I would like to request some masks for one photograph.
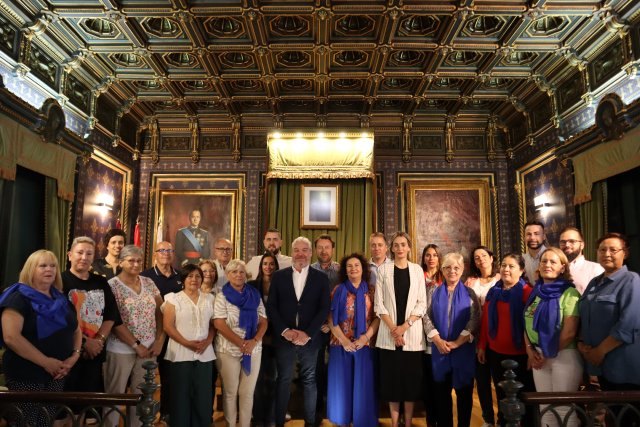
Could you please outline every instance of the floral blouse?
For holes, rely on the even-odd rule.
[[[348,292],[346,300],[347,313],[347,317],[345,321],[339,324],[340,328],[345,336],[352,341],[354,341],[360,337],[355,337],[355,321],[354,317],[355,311],[355,302],[356,298],[355,294]],[[367,316],[366,324],[368,328],[376,316],[373,310],[373,306],[375,287],[373,286],[369,286],[369,290],[365,297]],[[330,345],[338,346],[341,345],[337,337],[331,334]],[[332,299],[333,299],[335,292],[341,285],[340,284],[334,288],[331,295]],[[371,343],[367,343],[368,346]]]
[[[141,284],[141,292],[137,294],[116,276],[109,280],[109,284],[115,297],[122,320],[122,323],[126,326],[136,339],[140,340],[143,345],[148,347],[155,341],[156,327],[156,319],[155,315],[156,307],[156,297],[160,297],[160,292],[153,281],[149,278],[143,276],[139,276]],[[124,343],[115,337],[114,334],[110,334],[107,350],[118,353],[135,353],[134,349]]]

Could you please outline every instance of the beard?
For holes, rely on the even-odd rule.
[[[527,241],[527,243],[526,244],[529,249],[533,249],[534,250],[538,249],[542,246],[542,242],[532,241]]]
[[[268,247],[264,250],[272,252],[275,256],[276,255],[280,252],[280,248],[273,248],[273,249],[269,247]]]
[[[564,252],[567,257],[568,261],[571,262],[573,261],[580,255],[580,251],[576,251],[572,252],[569,253],[565,252]]]

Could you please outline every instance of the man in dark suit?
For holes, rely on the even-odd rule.
[[[312,426],[316,424],[315,416],[317,393],[315,374],[316,361],[321,339],[320,328],[327,318],[330,306],[329,280],[326,274],[310,267],[312,252],[311,243],[306,237],[298,237],[292,243],[293,266],[274,273],[267,302],[267,311],[272,327],[276,352],[277,367],[275,420],[278,427],[284,425],[289,399],[294,366],[297,357],[300,364],[299,374],[304,390],[304,406],[305,426]]]

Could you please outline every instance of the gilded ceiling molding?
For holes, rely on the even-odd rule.
[[[583,85],[585,90],[585,93],[581,95],[581,98],[584,102],[587,107],[591,106],[593,104],[594,98],[593,94],[591,90],[591,84],[588,70],[585,68],[580,71],[581,77],[583,81]]]
[[[241,118],[238,116],[232,116],[232,150],[233,148],[232,155],[233,159],[236,163],[240,162],[241,158],[240,144],[241,136]]]
[[[611,33],[616,35],[621,38],[627,35],[630,28],[630,26],[625,20],[620,18],[617,14],[616,11],[611,9],[609,5],[607,7],[600,9],[597,14],[607,30]]]
[[[403,146],[402,155],[402,161],[407,164],[411,159],[412,155],[411,146],[411,134],[413,122],[413,116],[403,117],[403,137],[402,148]]]
[[[199,125],[197,116],[189,117],[189,125],[191,137],[190,146],[191,144],[191,159],[194,164],[198,163],[200,159],[199,154]]]
[[[158,122],[156,117],[152,117],[149,121],[149,127],[148,125],[150,135],[151,155],[151,160],[154,165],[158,164],[159,160],[159,152],[158,154],[159,146],[159,131]]]
[[[446,120],[445,135],[445,145],[446,151],[445,156],[445,160],[450,163],[453,162],[454,157],[455,153],[454,146],[454,133],[456,116],[452,115],[448,115]]]
[[[495,162],[496,156],[495,145],[495,141],[497,129],[497,117],[493,114],[489,119],[487,129],[486,128],[487,136],[487,160],[491,163]]]

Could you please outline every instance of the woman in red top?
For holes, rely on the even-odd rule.
[[[504,370],[501,365],[502,361],[508,359],[516,360],[518,367],[515,371],[518,380],[524,384],[523,391],[535,391],[531,371],[527,369],[527,355],[524,340],[524,306],[532,290],[522,277],[524,273],[525,261],[520,253],[510,253],[504,256],[500,265],[500,274],[501,278],[494,287],[489,290],[482,311],[482,316],[477,356],[480,363],[489,363],[498,401],[502,400],[506,396],[497,383],[503,380]],[[503,414],[499,410],[498,415],[498,425],[503,426],[505,422]],[[532,425],[527,416],[522,425]]]

